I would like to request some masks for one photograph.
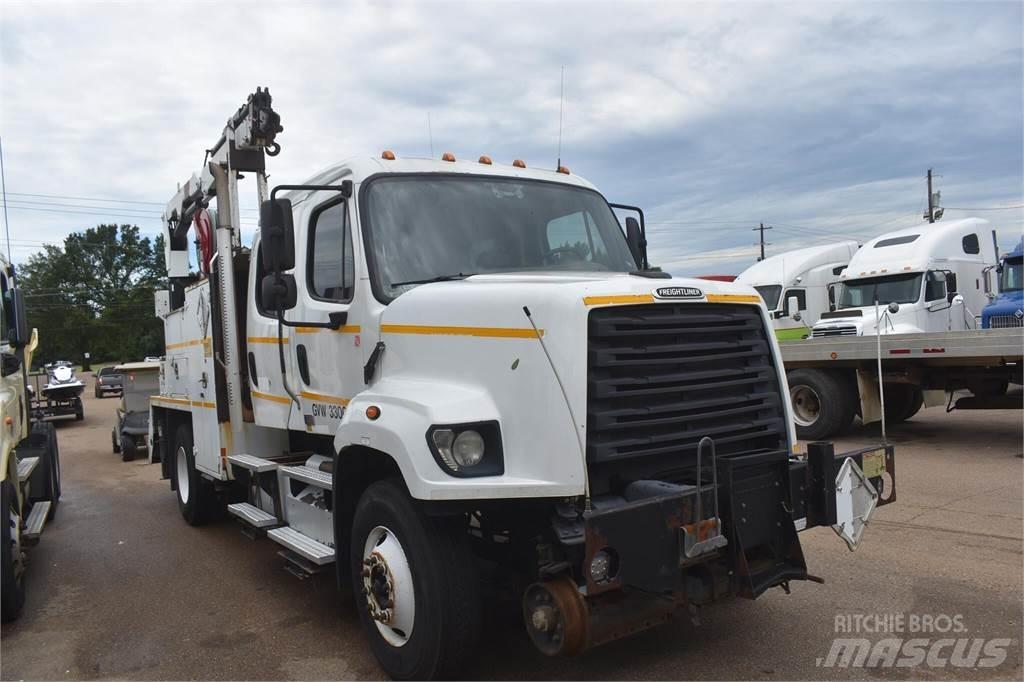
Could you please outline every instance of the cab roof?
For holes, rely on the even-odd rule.
[[[976,218],[967,218],[948,222],[922,223],[917,226],[886,233],[867,242],[854,256],[841,278],[849,279],[902,272],[918,272],[928,269],[935,260],[963,259],[992,260],[994,248],[988,220]],[[972,234],[978,237],[979,254],[968,254],[964,252],[963,238]]]
[[[796,277],[814,268],[831,263],[847,264],[858,248],[858,243],[853,240],[808,247],[785,252],[767,258],[753,265],[741,273],[735,280],[757,286],[772,284],[786,285]]]

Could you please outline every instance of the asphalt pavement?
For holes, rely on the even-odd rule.
[[[466,677],[482,679],[988,679],[1022,679],[1023,488],[1022,411],[945,413],[943,408],[932,408],[888,431],[897,455],[897,502],[878,510],[861,545],[854,553],[827,527],[800,534],[809,569],[826,583],[795,582],[789,595],[776,588],[755,601],[736,600],[704,610],[699,627],[686,618],[573,658],[549,659],[534,651],[521,625],[519,604],[496,593],[486,613],[482,645]],[[26,609],[20,621],[3,626],[0,641],[1,679],[379,679],[383,676],[361,635],[355,611],[340,600],[330,575],[299,581],[284,570],[273,541],[247,539],[231,519],[202,529],[186,526],[158,466],[141,459],[125,463],[109,447],[117,398],[85,399],[85,420],[58,426],[63,472],[63,497],[57,517],[31,552]],[[836,638],[865,638],[873,649],[882,640],[924,638],[930,655],[915,665],[906,648],[892,658],[844,662],[832,652]],[[855,427],[836,444],[849,449],[879,441],[878,427]],[[957,660],[945,638],[969,639]],[[987,649],[971,663],[967,648],[978,638]],[[978,660],[999,665],[978,668]]]

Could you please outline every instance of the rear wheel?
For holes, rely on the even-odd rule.
[[[923,404],[923,393],[918,387],[908,384],[884,384],[885,402],[885,412],[887,423],[900,423],[908,420],[918,412]]]
[[[8,622],[17,618],[21,613],[25,599],[24,572],[24,560],[21,544],[21,533],[22,517],[14,487],[10,480],[6,480],[0,486],[0,511],[2,515],[0,522],[0,564],[2,588],[0,595],[0,616],[3,622]]]
[[[194,526],[204,524],[210,520],[216,501],[215,492],[211,483],[202,477],[196,469],[194,463],[192,430],[189,424],[183,424],[177,428],[175,440],[174,463],[174,479],[180,512],[187,523]]]
[[[410,497],[399,481],[387,480],[374,483],[362,495],[354,515],[351,542],[351,570],[355,599],[361,622],[376,657],[388,675],[395,679],[447,679],[455,674],[475,647],[479,632],[480,614],[478,578],[462,517],[428,517]]]
[[[819,440],[833,435],[847,428],[853,420],[855,408],[849,385],[842,377],[834,373],[810,369],[797,369],[788,374],[788,380],[792,407],[798,437],[807,440]]]
[[[76,398],[75,408],[76,412],[75,414],[75,418],[78,422],[84,419],[84,407],[81,398]]]
[[[121,452],[121,447],[118,441],[117,437],[117,433],[116,429],[112,429],[112,447],[113,453],[117,454]]]
[[[130,461],[134,459],[136,445],[134,437],[128,434],[122,434],[121,441],[121,447],[122,461]]]

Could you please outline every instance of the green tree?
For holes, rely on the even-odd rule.
[[[80,362],[88,351],[93,362],[137,360],[148,354],[163,354],[163,329],[161,321],[154,316],[153,291],[166,283],[162,235],[154,240],[141,236],[138,226],[104,224],[67,236],[62,247],[46,245],[42,252],[32,255],[19,270],[19,283],[26,295],[30,324],[40,330],[40,347],[36,354],[40,363],[61,359]]]

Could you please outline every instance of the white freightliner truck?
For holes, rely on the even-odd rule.
[[[887,422],[897,423],[911,418],[924,405],[947,405],[949,409],[1004,409],[1021,407],[1020,395],[1006,395],[1007,385],[1022,382],[1024,330],[981,330],[980,313],[993,293],[992,276],[997,261],[996,238],[987,221],[971,218],[943,223],[925,224],[885,234],[866,243],[832,285],[833,310],[823,313],[812,329],[810,339],[781,344],[799,437],[807,439],[829,438],[846,428],[858,414],[864,423],[879,421],[884,413]],[[954,392],[968,389],[974,396],[956,398]],[[883,395],[879,391],[879,361],[881,365]]]
[[[856,241],[848,241],[812,246],[777,254],[758,262],[740,274],[735,281],[754,287],[763,298],[773,320],[776,337],[780,340],[804,339],[810,336],[812,327],[822,314],[834,308],[834,290],[830,287],[837,279],[859,247]]]
[[[372,649],[387,673],[397,678],[446,677],[473,651],[480,623],[477,565],[492,561],[522,584],[525,627],[544,654],[573,654],[731,596],[754,597],[795,580],[811,580],[796,530],[830,524],[853,548],[874,505],[894,501],[894,451],[879,447],[839,455],[825,442],[798,456],[781,361],[765,308],[753,288],[717,282],[672,279],[647,264],[642,213],[627,219],[624,234],[610,205],[590,184],[563,168],[553,172],[477,161],[397,159],[393,153],[340,163],[299,185],[266,186],[266,155],[278,153],[279,120],[267,92],[258,90],[229,121],[202,171],[183,184],[165,210],[170,288],[156,297],[167,335],[160,394],[151,398],[151,458],[159,459],[188,524],[202,525],[224,507],[250,532],[280,543],[289,570],[301,576],[333,566],[341,590],[350,590]],[[255,178],[261,226],[251,250],[239,244],[238,175]],[[196,228],[199,273],[189,272],[189,233]]]

